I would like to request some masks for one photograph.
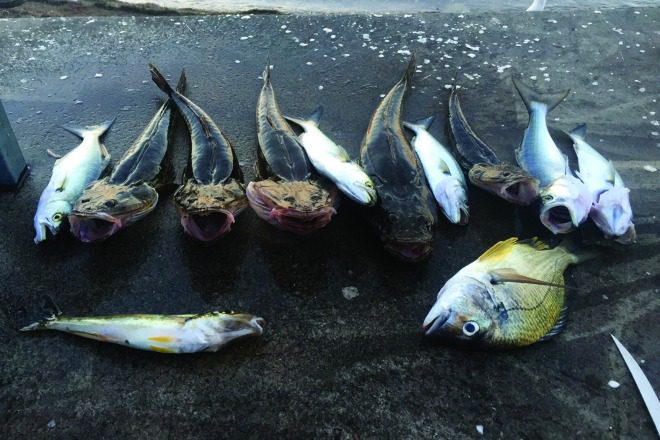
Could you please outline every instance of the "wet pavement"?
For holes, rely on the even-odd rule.
[[[638,392],[609,335],[614,333],[639,361],[656,390],[660,389],[659,240],[660,173],[645,171],[643,165],[660,166],[658,59],[660,7],[536,14],[432,14],[389,16],[257,16],[0,20],[0,96],[33,173],[18,194],[0,194],[0,280],[0,438],[356,438],[653,439],[655,431]],[[502,158],[512,161],[528,117],[509,80],[515,72],[543,90],[573,89],[568,99],[550,114],[551,126],[568,130],[581,121],[589,125],[588,141],[614,162],[630,190],[640,242],[628,248],[602,242],[591,224],[582,228],[582,239],[601,251],[599,258],[567,271],[569,318],[563,333],[546,343],[510,352],[471,350],[431,343],[422,339],[421,322],[445,280],[497,241],[511,236],[548,238],[531,208],[517,208],[470,187],[471,219],[467,228],[439,222],[430,260],[414,266],[388,257],[356,207],[346,201],[329,227],[303,239],[274,229],[246,209],[229,236],[209,247],[184,236],[169,194],[146,219],[98,245],[84,245],[65,235],[38,247],[33,244],[32,218],[40,192],[48,181],[53,161],[46,148],[63,154],[78,143],[60,124],[93,124],[118,116],[104,143],[117,160],[154,114],[164,95],[150,81],[146,63],[152,62],[174,79],[183,66],[188,72],[189,96],[212,115],[236,148],[248,181],[256,154],[255,106],[266,56],[270,56],[276,93],[283,112],[303,116],[321,102],[326,110],[320,127],[356,157],[368,121],[380,98],[400,76],[410,51],[416,51],[419,67],[403,114],[412,120],[438,112],[444,121],[450,85],[461,84],[463,109],[472,125]],[[67,314],[184,313],[223,309],[244,310],[264,317],[269,322],[263,338],[241,341],[218,353],[172,356],[137,351],[58,333],[18,334],[16,328],[38,318],[42,297],[50,294]],[[436,123],[430,131],[445,140],[444,124]],[[185,158],[180,150],[177,165],[181,172]]]

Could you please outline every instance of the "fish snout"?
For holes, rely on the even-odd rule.
[[[537,179],[531,178],[524,178],[503,186],[501,192],[502,197],[506,200],[520,205],[527,206],[534,202],[539,197],[539,184]]]
[[[34,240],[35,244],[38,244],[43,241],[46,240],[47,236],[47,225],[41,222],[37,221],[35,223],[36,236],[35,234]]]
[[[437,336],[442,328],[449,320],[452,315],[452,311],[438,302],[436,302],[427,315],[423,322],[423,329],[426,336]]]
[[[198,240],[205,242],[213,241],[230,232],[232,223],[235,223],[235,218],[232,212],[228,210],[216,210],[218,211],[207,212],[181,213],[181,224],[187,234]]]

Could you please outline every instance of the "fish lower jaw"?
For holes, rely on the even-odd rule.
[[[385,248],[393,256],[405,262],[415,263],[429,257],[432,250],[430,242],[399,242],[392,240],[388,240],[383,243]]]
[[[235,216],[230,210],[218,210],[199,212],[180,212],[181,225],[186,233],[192,237],[200,241],[207,242],[213,241],[223,236],[231,231],[231,226],[235,221]]]
[[[69,220],[71,233],[79,240],[86,243],[101,241],[106,239],[113,235],[124,226],[122,220],[111,216],[97,217],[89,217],[74,215],[70,215]]]
[[[279,229],[301,235],[306,235],[324,227],[331,221],[333,215],[336,214],[336,209],[332,206],[322,207],[307,211],[298,210],[293,208],[281,208],[276,206],[254,189],[251,182],[248,186],[246,193],[250,207],[254,210],[258,217]]]
[[[542,224],[554,234],[566,234],[574,230],[577,226],[572,218],[572,215],[570,209],[564,205],[556,205],[551,207],[543,208],[540,215],[540,220]]]

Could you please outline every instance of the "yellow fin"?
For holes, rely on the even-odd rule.
[[[150,348],[151,350],[162,353],[175,353],[175,350],[164,347],[157,346],[153,345],[151,345]]]
[[[483,262],[485,261],[494,260],[491,262],[496,262],[503,259],[512,251],[513,247],[517,242],[519,238],[513,237],[511,238],[497,243],[490,248],[479,257],[478,260]]]
[[[166,343],[174,342],[176,338],[169,336],[155,336],[157,337],[153,337],[147,338],[151,341]]]
[[[533,238],[519,242],[522,244],[523,243],[527,244],[537,250],[546,250],[550,248],[547,244],[537,237],[533,237]]]

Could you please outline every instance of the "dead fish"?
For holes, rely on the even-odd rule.
[[[185,232],[200,241],[212,241],[229,232],[236,218],[248,204],[244,189],[242,172],[232,145],[215,123],[200,107],[181,94],[173,90],[154,65],[150,65],[150,70],[154,81],[170,98],[185,120],[191,135],[191,150],[189,162],[186,172],[186,182],[174,193],[174,201]]]
[[[591,193],[593,204],[590,209],[589,216],[603,233],[609,238],[613,238],[618,242],[625,244],[633,243],[637,237],[633,220],[633,214],[629,198],[630,190],[625,187],[623,180],[614,167],[613,163],[605,158],[586,142],[586,124],[581,124],[569,133],[578,159],[579,169],[578,175],[585,184]]]
[[[41,330],[56,330],[99,341],[117,344],[136,349],[171,354],[203,352],[215,352],[233,340],[248,336],[258,336],[262,334],[265,322],[262,318],[243,313],[216,311],[200,314],[166,315],[144,314],[81,317],[55,315],[21,328],[22,332]]]
[[[519,241],[515,237],[494,245],[476,260],[462,269],[449,279],[438,293],[436,301],[423,322],[423,326],[427,336],[463,342],[478,343],[500,347],[521,347],[551,338],[560,332],[565,322],[566,311],[563,273],[568,265],[577,264],[593,256],[587,253],[579,254],[569,251],[566,243],[551,249],[538,239]]]
[[[523,100],[529,113],[529,123],[520,146],[516,151],[517,161],[522,168],[538,179],[542,188],[540,220],[554,234],[567,233],[578,227],[588,216],[592,201],[587,186],[570,172],[567,158],[556,145],[549,132],[546,120],[547,114],[567,97],[570,90],[555,94],[540,94],[519,80],[513,78],[514,86]]]
[[[145,217],[155,208],[159,198],[157,190],[173,182],[175,174],[168,151],[168,137],[171,115],[171,103],[169,99],[159,109],[141,134],[123,156],[109,177],[94,182],[78,199],[69,218],[72,235],[84,242],[93,242],[106,239],[122,229]],[[182,72],[178,87],[181,91],[185,86],[185,74]]]
[[[431,190],[443,213],[451,223],[466,225],[469,219],[469,210],[467,198],[467,186],[464,175],[459,164],[446,147],[430,134],[428,130],[435,117],[430,117],[411,123],[403,121],[403,126],[415,134],[411,144],[421,163]]]
[[[415,68],[415,58],[413,54],[403,75],[382,100],[374,112],[361,146],[360,159],[362,167],[375,184],[379,202],[373,207],[365,210],[386,249],[395,256],[408,261],[417,261],[429,255],[432,249],[433,227],[437,221],[436,203],[428,187],[422,167],[403,131],[401,123],[401,113],[404,96],[410,85],[411,78]]]
[[[64,126],[65,129],[81,138],[82,142],[75,148],[62,157],[55,161],[50,181],[41,194],[34,220],[34,225],[36,232],[34,240],[36,245],[47,238],[47,228],[54,235],[56,235],[72,209],[73,205],[88,185],[100,177],[110,161],[110,155],[100,140],[114,122],[113,120],[100,125],[83,128]]]
[[[372,181],[357,163],[353,162],[344,148],[333,141],[319,129],[319,122],[323,112],[323,106],[318,106],[307,119],[284,117],[289,121],[301,127],[303,131],[298,138],[314,168],[321,174],[333,182],[342,193],[360,205],[372,206],[376,203],[377,195]]]
[[[299,234],[307,234],[326,226],[336,212],[335,206],[337,198],[334,185],[323,182],[313,174],[313,170],[297,137],[282,115],[276,101],[271,81],[271,73],[269,62],[263,73],[264,84],[258,99],[256,116],[258,140],[256,176],[258,180],[248,184],[246,192],[250,206],[260,218],[280,229]]]
[[[459,160],[464,170],[468,172],[468,178],[474,185],[513,203],[521,205],[529,205],[537,199],[539,194],[539,181],[521,168],[501,161],[494,152],[478,135],[469,125],[461,108],[457,92],[455,88],[450,95],[449,104],[449,111],[450,137],[458,154]]]

